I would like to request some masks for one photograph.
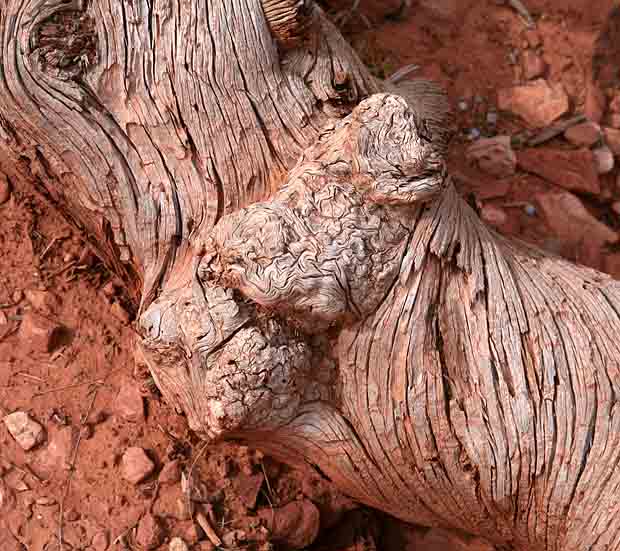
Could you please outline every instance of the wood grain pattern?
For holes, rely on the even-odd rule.
[[[486,228],[457,194],[441,167],[427,168],[423,181],[444,175],[445,185],[435,187],[435,197],[411,195],[408,165],[416,156],[407,150],[412,142],[423,159],[416,121],[404,101],[396,96],[376,95],[363,102],[315,148],[306,153],[278,195],[268,202],[254,205],[223,219],[215,231],[216,259],[208,258],[211,279],[237,290],[257,304],[273,309],[307,333],[336,324],[339,389],[338,404],[306,403],[284,430],[291,442],[288,454],[302,449],[320,468],[361,501],[410,521],[457,528],[523,549],[613,549],[617,531],[611,520],[617,513],[612,490],[620,480],[614,457],[619,435],[615,420],[620,332],[620,284],[606,275],[547,256],[525,244],[510,242]],[[394,189],[405,189],[402,201],[378,202],[372,190],[377,181],[372,162],[355,160],[358,154],[388,159],[401,169]],[[329,152],[340,151],[337,162],[320,162],[323,145]],[[354,123],[375,108],[370,125],[362,130]],[[368,131],[377,147],[367,149]],[[401,146],[401,157],[390,145]],[[315,448],[327,448],[323,458]],[[369,211],[377,218],[369,224]]]
[[[408,521],[462,530],[522,550],[620,549],[618,443],[620,435],[616,413],[620,332],[620,285],[609,277],[507,240],[485,227],[455,192],[444,159],[455,124],[446,99],[434,84],[419,80],[396,84],[375,80],[320,10],[311,1],[275,0],[115,0],[1,0],[0,11],[0,170],[11,179],[25,178],[34,183],[96,243],[107,262],[125,280],[139,307],[139,347],[167,401],[187,414],[190,427],[209,439],[239,437],[291,462],[312,462],[350,496]]]

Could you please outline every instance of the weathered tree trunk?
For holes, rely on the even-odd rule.
[[[400,86],[375,80],[311,0],[1,0],[0,5],[0,167],[11,179],[31,179],[93,240],[110,266],[126,281],[139,309],[140,347],[165,398],[186,413],[191,427],[208,438],[238,438],[250,441],[287,460],[312,462],[349,495],[407,521],[456,528],[522,549],[620,549],[620,506],[615,494],[620,481],[620,416],[616,416],[620,357],[620,285],[604,275],[548,257],[524,245],[508,242],[485,227],[455,193],[443,161],[452,123],[445,98],[429,83],[411,82]]]

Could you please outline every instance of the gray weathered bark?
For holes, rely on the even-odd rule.
[[[620,434],[615,412],[620,335],[620,285],[605,276],[506,240],[486,228],[456,194],[443,160],[453,124],[446,100],[430,82],[386,83],[374,79],[311,0],[132,0],[3,0],[0,5],[0,168],[11,178],[30,179],[91,236],[106,260],[126,282],[139,307],[140,349],[166,399],[186,413],[191,427],[207,438],[238,438],[255,443],[289,461],[311,461],[349,495],[407,521],[461,529],[521,549],[620,549],[620,526],[615,491],[620,479],[616,458]]]

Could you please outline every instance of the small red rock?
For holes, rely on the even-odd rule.
[[[468,159],[478,164],[481,170],[499,178],[507,177],[513,175],[516,169],[517,158],[512,148],[510,136],[498,136],[493,138],[482,138],[473,143],[467,150],[466,154]]]
[[[618,242],[618,234],[596,218],[588,211],[579,198],[572,194],[564,191],[537,194],[536,200],[548,225],[563,244],[572,247],[578,255],[577,261],[596,268],[600,263],[600,251],[606,244]]]
[[[189,547],[185,540],[179,537],[175,537],[170,540],[168,547],[168,551],[189,551]]]
[[[193,545],[199,541],[203,537],[204,533],[200,527],[193,521],[188,521],[187,526],[182,529],[182,537],[189,545]]]
[[[24,293],[27,300],[35,309],[45,313],[54,312],[60,304],[60,300],[57,295],[50,291],[35,289],[27,289]]]
[[[109,546],[109,537],[107,531],[101,531],[96,533],[93,537],[91,544],[93,551],[106,551]]]
[[[523,170],[537,175],[551,183],[571,191],[600,194],[600,185],[596,161],[592,152],[586,149],[576,150],[567,150],[548,148],[533,148],[520,151],[517,156],[518,163]]]
[[[568,192],[559,191],[536,195],[536,199],[551,226],[555,230],[559,237],[568,240],[580,241],[585,237],[606,243],[614,243],[618,241],[618,234],[610,228],[595,218],[585,207],[579,198]]]
[[[586,96],[583,109],[584,111],[584,115],[590,120],[596,123],[601,123],[605,109],[605,98],[602,92],[594,82],[588,82],[586,89]]]
[[[64,519],[68,521],[69,522],[74,522],[80,519],[80,514],[74,509],[69,509],[64,515]]]
[[[7,479],[11,488],[18,492],[26,492],[30,490],[29,485],[25,482],[21,476],[16,478],[13,476],[9,476]]]
[[[564,136],[570,143],[579,147],[584,146],[589,147],[598,142],[601,138],[601,129],[599,125],[591,121],[586,121],[571,127],[565,131]]]
[[[481,210],[480,214],[482,219],[490,225],[494,227],[498,228],[505,224],[508,218],[506,212],[502,209],[494,205],[484,205]]]
[[[245,531],[237,529],[238,530],[232,530],[226,533],[222,537],[222,541],[225,548],[232,548],[237,547],[243,544],[247,540],[247,535]]]
[[[143,549],[147,551],[154,549],[163,543],[165,536],[165,532],[158,518],[149,513],[148,513],[142,517],[138,525],[136,536],[136,543]]]
[[[121,466],[123,478],[133,484],[137,484],[141,482],[153,473],[155,466],[152,460],[148,457],[143,449],[139,447],[130,447],[124,453]]]
[[[11,186],[6,176],[0,173],[0,205],[4,204],[9,200],[11,193]]]
[[[8,415],[4,418],[4,422],[10,434],[22,448],[27,451],[31,449],[44,440],[44,431],[42,426],[31,418],[26,412],[18,411]]]
[[[53,352],[61,343],[65,330],[60,324],[42,315],[32,312],[27,312],[23,317],[19,332],[22,343],[31,350],[46,353]]]
[[[616,156],[620,156],[620,130],[613,128],[605,128],[604,130],[605,140],[608,146],[611,150]]]
[[[258,514],[271,534],[274,540],[290,548],[299,549],[309,546],[317,537],[320,525],[320,514],[316,506],[310,500],[301,500],[292,502],[280,508],[268,508],[260,510]]]
[[[179,460],[170,461],[164,465],[159,475],[158,479],[160,484],[175,484],[181,480],[181,465]]]
[[[117,415],[128,421],[135,422],[143,422],[145,418],[144,402],[138,386],[132,381],[127,379],[122,383],[118,394],[114,402],[114,409]]]
[[[597,169],[599,174],[606,174],[612,171],[614,167],[614,157],[612,152],[610,148],[606,146],[603,146],[593,150],[594,158],[596,163]]]
[[[529,80],[543,76],[546,69],[546,64],[539,54],[532,50],[527,49],[522,54],[522,64],[523,76],[525,80]]]
[[[620,129],[620,113],[610,113],[607,119],[608,123],[609,126],[616,129]]]
[[[41,451],[37,461],[37,467],[47,474],[51,474],[61,470],[65,470],[70,467],[71,455],[73,444],[73,429],[68,425],[50,432],[50,442],[46,449]]]
[[[569,111],[569,99],[563,87],[560,83],[549,84],[546,80],[538,79],[527,84],[498,90],[498,108],[503,111],[511,112],[523,118],[530,126],[537,127],[547,126]]]
[[[180,521],[186,521],[190,519],[187,495],[182,492],[180,483],[175,485],[160,485],[159,487],[157,499],[151,512],[156,515],[163,517],[170,517]]]

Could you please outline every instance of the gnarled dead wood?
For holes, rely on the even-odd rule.
[[[484,226],[455,192],[443,160],[453,126],[446,99],[430,82],[384,83],[372,77],[320,10],[310,1],[270,0],[145,1],[5,0],[0,13],[0,171],[35,183],[89,235],[136,296],[140,347],[165,398],[186,413],[191,427],[208,438],[239,438],[254,442],[287,460],[313,462],[347,494],[406,520],[461,529],[521,549],[620,549],[620,521],[616,502],[618,430],[615,412],[620,335],[620,286],[605,275],[545,255],[525,245],[507,241]]]
[[[338,365],[334,398],[302,399],[289,419],[279,418],[264,441],[286,455],[303,454],[358,499],[409,521],[454,527],[523,549],[599,548],[603,539],[612,549],[617,532],[611,490],[620,480],[614,455],[620,437],[615,416],[620,334],[620,284],[607,276],[546,255],[524,244],[509,242],[485,227],[456,193],[420,130],[425,128],[401,98],[377,94],[356,107],[351,116],[326,131],[315,146],[308,149],[277,195],[226,217],[217,225],[198,272],[203,281],[236,290],[267,316],[275,314],[307,335],[331,330],[338,338],[333,348]],[[222,432],[253,433],[233,413]],[[391,182],[389,200],[374,191],[385,177]]]

